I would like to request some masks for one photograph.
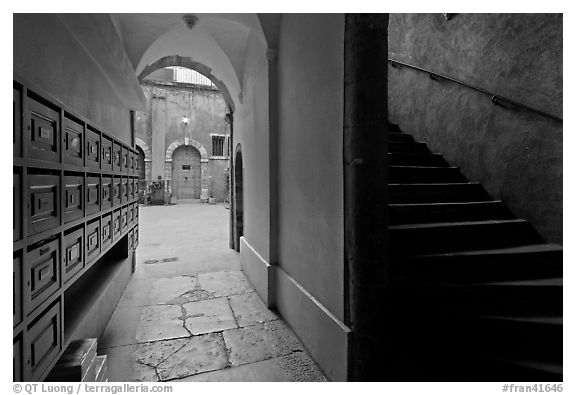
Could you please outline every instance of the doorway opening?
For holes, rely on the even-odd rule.
[[[235,238],[234,247],[236,251],[240,252],[240,239],[243,235],[243,160],[241,146],[237,146],[234,167],[234,182],[235,192],[234,196],[235,218]]]
[[[173,153],[172,170],[172,192],[174,197],[179,200],[196,199],[200,199],[201,189],[201,154],[195,147],[187,145],[182,145]]]

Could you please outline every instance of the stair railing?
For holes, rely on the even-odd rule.
[[[391,66],[395,68],[407,67],[428,74],[431,79],[435,81],[449,81],[466,87],[475,90],[491,97],[492,104],[508,108],[512,107],[535,113],[545,117],[562,123],[563,119],[557,116],[516,101],[504,97],[497,94],[459,80],[416,66],[392,59],[388,59]]]

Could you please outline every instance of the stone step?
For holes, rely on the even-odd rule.
[[[510,219],[515,218],[501,201],[487,201],[483,202],[436,203],[395,204],[388,205],[389,225],[443,222],[452,222],[503,219]]]
[[[388,123],[388,132],[391,133],[401,133],[401,130],[398,124]]]
[[[397,341],[390,341],[387,354],[394,363],[400,365],[399,374],[413,374],[417,377],[430,375],[436,379],[443,377],[477,377],[485,380],[495,376],[509,378],[521,376],[520,372],[507,369],[500,370],[500,374],[491,368],[494,361],[503,360],[521,361],[526,360],[534,360],[553,365],[562,364],[562,319],[532,316],[520,318],[493,316],[484,316],[464,317],[453,315],[444,316],[436,311],[414,310],[410,312],[404,311],[390,316],[390,322],[395,323],[387,330],[387,334]],[[415,355],[419,356],[413,363]]]
[[[423,154],[430,153],[427,144],[423,143],[418,143],[414,142],[410,143],[402,142],[388,142],[388,153],[419,153]]]
[[[408,166],[389,166],[389,183],[401,184],[422,183],[452,183],[467,182],[467,179],[465,178],[457,167],[430,167]]]
[[[440,223],[395,225],[389,226],[389,237],[390,255],[395,256],[401,256],[460,251],[502,248],[542,243],[542,239],[527,221],[515,219],[511,220],[502,220]]]
[[[389,183],[389,204],[426,203],[468,202],[473,202],[488,201],[492,200],[479,183],[434,183],[412,184],[399,184]]]
[[[388,141],[391,142],[397,142],[414,143],[415,141],[412,135],[411,134],[403,133],[389,132],[388,135]]]
[[[553,244],[535,244],[525,246],[496,249],[487,249],[424,255],[396,257],[390,265],[390,275],[408,277],[415,280],[421,280],[464,284],[469,283],[541,279],[563,277],[563,252],[561,246]]]
[[[442,310],[443,314],[470,315],[495,315],[511,317],[518,317],[536,315],[543,317],[561,317],[563,312],[563,285],[562,278],[468,284],[437,283],[426,281],[417,281],[405,278],[394,278],[390,284],[392,298],[389,300],[399,302],[392,304],[404,308],[411,306],[418,308],[427,308],[433,310]]]
[[[433,153],[420,154],[406,153],[388,153],[388,160],[389,166],[418,166],[422,167],[426,166],[437,167],[447,167],[448,165],[441,154]]]

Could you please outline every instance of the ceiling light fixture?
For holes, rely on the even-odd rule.
[[[194,15],[184,15],[183,18],[182,18],[185,23],[186,27],[189,29],[193,29],[198,21],[198,17]]]

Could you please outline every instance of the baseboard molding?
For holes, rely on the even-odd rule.
[[[274,283],[273,268],[248,242],[244,237],[240,237],[240,249],[241,267],[243,272],[262,300],[270,309],[275,307],[274,293],[273,291],[275,287]]]
[[[346,381],[348,374],[348,346],[350,339],[350,329],[335,316],[330,311],[284,270],[276,266],[271,265],[251,246],[245,238],[240,237],[240,254],[242,271],[265,304],[270,308],[276,310],[297,336],[311,356],[320,367],[329,380],[336,381]]]
[[[296,334],[308,352],[320,367],[329,380],[336,381],[346,381],[348,376],[348,345],[350,341],[350,329],[336,317],[312,295],[285,271],[278,267],[274,267],[276,285],[275,289],[276,301],[276,307],[281,316]]]

